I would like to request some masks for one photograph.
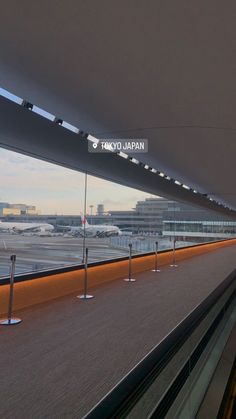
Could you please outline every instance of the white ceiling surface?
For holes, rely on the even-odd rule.
[[[148,0],[93,0],[89,2],[75,0],[51,1],[10,0],[1,6],[0,21],[0,85],[78,127],[99,137],[149,138],[149,152],[136,158],[202,192],[213,195],[230,206],[236,208],[235,174],[236,140],[236,123],[235,119],[236,105],[236,2],[217,0]]]

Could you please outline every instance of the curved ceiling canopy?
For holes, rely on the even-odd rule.
[[[215,202],[211,201],[200,193],[196,193],[192,190],[188,190],[177,184],[171,179],[164,178],[148,169],[144,169],[144,165],[136,164],[128,159],[121,157],[115,153],[88,153],[88,142],[87,138],[78,133],[73,132],[56,123],[2,97],[0,97],[0,146],[14,151],[19,152],[73,169],[86,172],[92,175],[96,176],[150,193],[155,195],[159,194],[164,197],[182,201],[187,203],[204,207],[230,217],[236,218],[236,212],[219,205]]]
[[[97,1],[87,2],[75,0],[33,2],[29,0],[12,0],[1,7],[0,22],[0,48],[1,52],[0,83],[2,87],[99,138],[149,138],[149,151],[137,159],[206,194],[236,209],[235,175],[234,171],[236,151],[236,124],[235,120],[236,98],[235,78],[236,62],[236,3],[212,0],[180,1],[145,0]],[[127,183],[121,172],[119,182]],[[55,147],[55,156],[60,151]],[[160,188],[159,193],[164,195]]]

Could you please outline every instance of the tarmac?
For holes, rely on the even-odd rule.
[[[16,274],[41,270],[43,269],[61,267],[68,265],[81,263],[83,254],[83,238],[56,236],[52,237],[38,236],[25,236],[17,234],[0,233],[0,277],[8,275],[9,271],[10,256],[16,253]],[[111,246],[107,240],[102,238],[86,238],[86,245],[89,249],[89,262],[104,260],[128,255],[128,249],[119,249]]]

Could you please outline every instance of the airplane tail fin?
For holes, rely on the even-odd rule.
[[[89,223],[87,221],[86,217],[83,215],[81,215],[81,220],[83,228],[85,225],[85,227],[89,227]]]

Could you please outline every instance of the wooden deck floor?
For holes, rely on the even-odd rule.
[[[92,290],[95,298],[89,301],[78,300],[74,295],[36,306],[18,313],[24,321],[16,327],[0,327],[0,419],[79,419],[109,390],[182,319],[223,280],[236,266],[236,246],[231,246],[181,262],[178,268],[164,267],[161,273],[145,272],[136,276],[137,282],[129,283],[119,280]]]

